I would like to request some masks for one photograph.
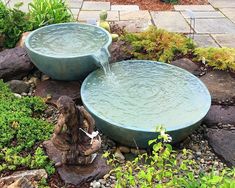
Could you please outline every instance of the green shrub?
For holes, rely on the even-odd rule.
[[[161,1],[166,3],[177,4],[178,2],[178,0],[161,0]]]
[[[184,149],[182,152],[182,157],[177,159],[176,151],[173,150],[171,145],[166,143],[170,141],[169,136],[165,132],[163,128],[159,129],[160,133],[157,139],[149,141],[149,145],[152,145],[153,150],[152,155],[142,154],[140,155],[132,161],[127,161],[125,165],[121,165],[117,163],[115,158],[112,157],[107,160],[109,164],[113,165],[114,169],[109,173],[115,174],[117,179],[116,188],[126,188],[130,187],[153,188],[151,187],[160,188],[218,188],[216,187],[225,188],[231,188],[235,186],[235,169],[223,169],[223,171],[213,171],[210,173],[205,173],[201,172],[197,177],[195,172],[198,168],[195,161],[187,158],[191,155],[189,150]],[[105,158],[111,155],[109,153],[105,153],[104,156]]]
[[[6,85],[0,80],[0,131],[1,135],[0,140],[0,172],[6,170],[14,170],[18,167],[26,167],[31,169],[38,168],[45,168],[49,174],[54,173],[54,168],[46,155],[40,145],[41,142],[50,138],[51,134],[53,131],[53,126],[47,122],[39,119],[39,115],[46,107],[42,99],[37,97],[28,97],[18,98],[14,96]]]
[[[64,0],[33,0],[30,4],[29,2],[29,7],[30,21],[32,22],[34,30],[38,28],[46,25],[59,23],[68,22],[72,21],[72,16],[71,12],[67,6]]]
[[[235,48],[196,48],[194,52],[195,57],[196,56],[194,60],[199,61],[203,61],[201,60],[205,59],[205,63],[210,66],[220,70],[230,70],[235,71]]]
[[[151,26],[147,31],[139,33],[127,33],[122,36],[122,40],[123,40],[127,42],[131,45],[131,49],[125,49],[129,52],[128,53],[132,54],[135,58],[140,59],[156,60],[157,61],[169,62],[175,58],[176,57],[178,57],[192,53],[192,52],[194,48],[194,44],[192,40],[180,34],[178,34],[159,29],[153,26]]]
[[[28,22],[28,18],[27,14],[23,12],[18,9],[20,5],[19,5],[12,9],[7,8],[5,4],[4,3],[0,1],[0,36],[1,34],[4,38],[4,47],[11,48],[15,46],[20,37],[23,32],[28,31],[32,29],[32,25]]]

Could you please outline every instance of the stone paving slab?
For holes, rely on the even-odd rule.
[[[32,3],[32,0],[13,0],[9,1],[9,4],[8,4],[10,8],[13,8],[16,3],[23,3],[23,4],[20,8],[21,11],[28,12],[28,5],[31,1]]]
[[[141,10],[137,11],[120,11],[120,21],[135,20],[151,20],[151,17],[149,11],[144,10]]]
[[[174,5],[174,9],[178,11],[183,11],[187,9],[189,9],[193,11],[215,11],[215,9],[210,5]]]
[[[127,21],[120,21],[114,22],[117,24],[122,28],[128,32],[132,32],[136,33],[137,32],[141,32],[145,30],[151,25],[152,25],[152,22],[149,20],[129,20]]]
[[[217,19],[196,19],[195,25],[195,29],[196,33],[203,34],[213,34],[230,33],[235,33],[235,24],[228,19],[226,18],[221,18]],[[188,20],[187,20],[188,22],[190,21]]]
[[[235,34],[213,34],[212,36],[217,42],[222,47],[226,47],[235,48]]]
[[[235,8],[224,8],[220,9],[220,11],[234,23],[235,23]]]
[[[84,0],[69,0],[65,1],[67,2],[69,7],[73,9],[78,9],[79,8],[80,9],[82,5],[83,1]]]
[[[190,31],[190,27],[186,21],[180,13],[181,12],[174,12],[170,11],[158,12],[154,11],[152,12],[151,13],[152,17],[155,25],[160,28],[165,29],[172,32],[187,33],[191,32]]]
[[[139,6],[137,5],[111,5],[111,10],[122,11],[138,11],[139,10]]]
[[[110,2],[93,1],[84,1],[82,6],[82,10],[110,10]]]
[[[196,43],[198,47],[219,47],[219,46],[215,41],[210,35],[196,35],[198,34],[194,35],[194,39],[193,39]]]
[[[205,11],[201,12],[197,11],[195,12],[193,12],[196,19],[199,18],[221,18],[226,17],[219,11]],[[189,14],[185,11],[182,11],[181,13],[184,17],[185,18],[190,18]]]
[[[94,19],[98,21],[99,19],[99,17],[100,11],[83,11],[82,9],[79,13],[78,17],[78,21],[86,22],[87,20]],[[117,11],[107,11],[108,14],[107,21],[119,21],[119,12]]]
[[[72,15],[75,17],[73,18],[77,20],[78,18],[78,14],[80,10],[80,9],[73,8],[70,9],[72,13]]]
[[[235,1],[233,0],[209,0],[209,2],[213,7],[218,8],[233,8],[231,7],[235,8]]]

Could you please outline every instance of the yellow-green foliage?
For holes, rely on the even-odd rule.
[[[210,66],[220,70],[231,70],[235,71],[235,48],[196,48],[194,53],[196,56],[195,60],[200,61],[205,58],[205,62]]]
[[[131,45],[132,49],[128,50],[128,53],[131,53],[135,58],[139,59],[158,60],[156,61],[170,62],[175,57],[179,57],[185,55],[190,54],[194,48],[194,44],[192,40],[180,34],[178,34],[159,29],[153,26],[151,26],[147,31],[139,33],[128,33],[123,36],[122,39],[129,43]]]

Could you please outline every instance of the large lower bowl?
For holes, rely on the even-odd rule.
[[[25,46],[28,54],[30,58],[37,68],[44,73],[50,76],[51,78],[59,80],[78,80],[84,78],[89,73],[98,68],[99,62],[99,53],[103,50],[108,52],[108,48],[111,43],[112,39],[110,35],[107,31],[102,28],[95,26],[87,24],[75,23],[65,23],[61,24],[55,24],[37,29],[29,34],[25,41]],[[56,43],[55,48],[68,47],[74,46],[74,48],[89,48],[89,45],[92,40],[96,40],[99,36],[102,40],[102,42],[99,47],[97,51],[87,51],[82,54],[70,53],[63,52],[63,50],[60,51],[60,54],[49,53],[45,53],[32,46],[32,42],[38,37],[44,35],[45,35],[51,43]],[[81,41],[83,45],[78,46],[80,41],[75,38],[65,38],[64,36],[69,34],[69,33],[73,34],[76,29],[79,31],[83,32],[83,35],[90,34],[86,41]],[[58,33],[62,36],[59,36],[59,40],[57,39],[53,41],[51,36],[46,36],[47,35],[51,35],[52,32]],[[66,30],[65,35],[61,34],[57,31],[62,31]],[[48,43],[44,45],[51,45]],[[37,40],[40,42],[40,39]],[[83,39],[83,37],[80,38]]]
[[[178,67],[164,63],[149,61],[130,60],[116,63],[112,65],[111,69],[117,78],[111,78],[105,76],[102,70],[97,70],[91,73],[83,82],[81,90],[81,95],[82,101],[85,107],[91,114],[94,118],[96,122],[96,127],[112,139],[127,146],[144,148],[148,147],[148,141],[157,137],[156,127],[161,124],[166,130],[168,134],[172,137],[172,143],[180,142],[195,130],[200,124],[202,120],[209,110],[211,103],[211,97],[207,88],[199,79],[190,73]]]

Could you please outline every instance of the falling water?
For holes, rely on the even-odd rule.
[[[115,75],[111,70],[109,61],[110,55],[109,51],[107,49],[103,48],[97,53],[96,57],[97,59],[97,60],[100,64],[102,68],[105,75],[105,77],[109,83],[115,83],[117,82],[116,79]]]

